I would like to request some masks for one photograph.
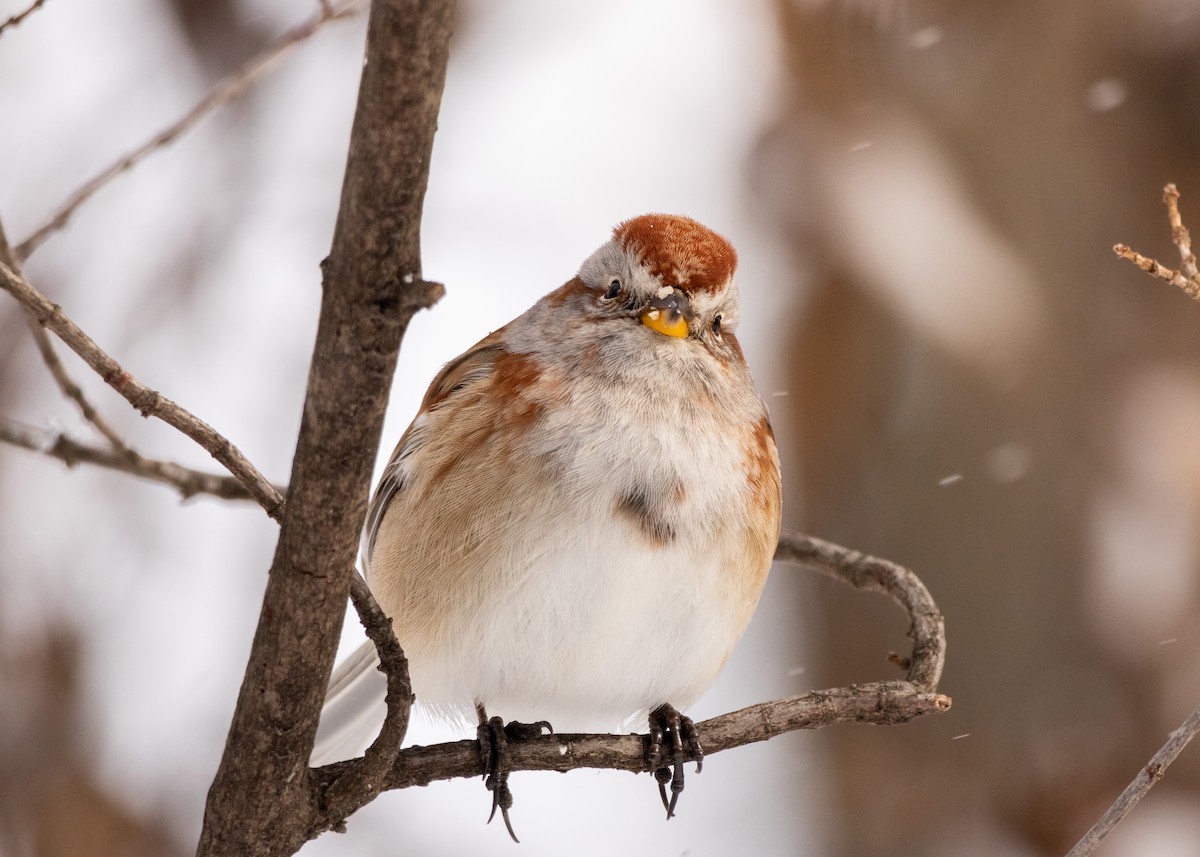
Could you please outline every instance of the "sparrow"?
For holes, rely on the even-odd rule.
[[[735,334],[739,313],[735,250],[725,238],[687,217],[650,213],[622,222],[570,280],[446,365],[432,382],[413,421],[398,443],[370,503],[361,546],[367,580],[406,654],[417,701],[436,716],[477,719],[489,786],[511,832],[504,745],[548,726],[567,732],[616,731],[649,717],[651,744],[648,761],[670,818],[683,785],[683,760],[703,758],[693,723],[681,713],[712,684],[752,617],[767,577],[780,531],[781,479],[773,430]],[[315,757],[326,755],[380,691],[361,687],[377,662],[368,642],[333,674]],[[660,765],[664,742],[673,750],[673,768]]]

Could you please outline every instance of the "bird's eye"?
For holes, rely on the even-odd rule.
[[[714,334],[719,338],[721,337],[721,323],[722,319],[721,315],[716,315],[712,323],[712,329]]]
[[[621,283],[619,279],[613,279],[604,297],[609,300],[613,300],[619,295],[621,288]]]

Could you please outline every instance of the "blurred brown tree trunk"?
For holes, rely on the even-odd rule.
[[[1107,75],[1166,100],[1181,67],[1131,54],[1120,19],[1099,27],[1088,3],[908,3],[905,24],[867,25],[841,4],[777,3],[789,84],[782,112],[754,161],[761,194],[809,270],[818,270],[801,334],[795,340],[790,398],[801,433],[803,529],[898,561],[923,575],[947,619],[949,654],[943,687],[956,701],[948,717],[917,722],[905,732],[838,732],[833,772],[843,824],[829,838],[854,857],[968,852],[967,843],[1019,842],[1031,853],[1062,854],[1173,727],[1150,678],[1130,669],[1096,643],[1084,614],[1088,498],[1113,466],[1105,433],[1112,401],[1132,366],[1168,353],[1200,364],[1199,319],[1155,295],[1112,257],[1110,246],[1128,234],[1128,223],[1161,223],[1157,192],[1168,177],[1200,192],[1196,158],[1183,159],[1192,173],[1164,176],[1154,167],[1198,143],[1195,116],[1171,126],[1163,103],[1138,104],[1140,137],[1098,120],[1085,101],[1092,82]],[[887,144],[872,135],[898,114],[923,129],[945,155],[944,169],[962,178],[974,206],[1034,275],[1042,334],[1012,340],[1014,374],[992,375],[925,338],[864,283],[846,248],[879,235],[832,236],[825,208],[851,177],[818,168],[832,148]],[[888,672],[875,655],[883,645],[901,649],[903,627],[830,589],[823,602],[825,684]],[[926,203],[915,195],[887,214],[898,227]],[[870,201],[874,187],[853,189]]]

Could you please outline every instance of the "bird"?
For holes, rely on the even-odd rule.
[[[648,213],[622,222],[568,281],[441,368],[389,460],[369,505],[360,549],[366,578],[407,656],[416,701],[435,717],[477,723],[490,788],[514,839],[508,813],[512,800],[503,766],[504,743],[550,727],[561,732],[611,732],[650,720],[650,759],[669,819],[683,786],[683,759],[703,759],[694,724],[682,713],[712,684],[748,625],[766,582],[781,528],[781,475],[770,417],[751,377],[736,332],[739,310],[736,251],[727,239],[687,216]],[[365,685],[378,663],[368,642],[334,671],[313,759],[331,757],[383,696],[377,684]],[[673,751],[673,767],[661,764],[664,743]]]

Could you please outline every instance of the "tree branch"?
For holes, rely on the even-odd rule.
[[[196,126],[212,112],[242,96],[269,72],[293,48],[310,37],[328,23],[350,17],[362,8],[364,0],[350,0],[339,6],[321,2],[315,15],[289,30],[269,46],[215,86],[181,118],[146,142],[104,169],[83,185],[64,202],[49,219],[15,248],[18,259],[24,260],[51,235],[65,226],[78,208],[114,178],[126,172],[151,153],[169,144],[179,136]]]
[[[1182,271],[1177,271],[1163,265],[1154,259],[1145,256],[1131,249],[1128,245],[1121,243],[1114,245],[1114,252],[1121,258],[1131,262],[1150,275],[1168,282],[1184,291],[1192,299],[1200,301],[1200,272],[1197,268],[1197,260],[1191,249],[1190,233],[1183,224],[1178,205],[1180,195],[1174,183],[1168,183],[1164,188],[1164,201],[1168,210],[1168,216],[1172,229],[1172,239],[1180,253]]]
[[[1197,268],[1197,260],[1191,249],[1191,241],[1189,232],[1182,222],[1179,206],[1180,193],[1174,183],[1168,183],[1164,188],[1164,196],[1163,200],[1168,209],[1168,216],[1172,231],[1172,238],[1180,253],[1182,271],[1188,277],[1194,280],[1200,272]]]
[[[83,416],[109,443],[108,448],[98,448],[75,440],[61,433],[52,437],[40,434],[28,428],[19,428],[14,424],[0,423],[0,440],[57,458],[72,466],[83,461],[169,485],[178,489],[184,499],[203,493],[223,499],[255,499],[246,486],[235,478],[194,470],[174,463],[146,457],[129,447],[106,419],[100,415],[63,364],[50,338],[32,310],[26,307],[25,311],[33,337],[44,362],[62,393],[75,404]],[[0,264],[6,265],[12,273],[21,276],[18,260],[0,222]],[[287,492],[274,488],[280,496]]]
[[[952,700],[943,694],[923,692],[907,681],[871,683],[818,691],[751,706],[697,723],[706,759],[717,753],[803,729],[815,729],[836,724],[862,723],[877,725],[899,725],[927,713],[948,711]],[[564,772],[584,768],[646,772],[649,735],[577,734],[561,733],[508,744],[505,766],[510,771],[538,770]],[[478,741],[466,740],[407,748],[399,753],[385,788],[400,789],[456,778],[480,776],[483,772]],[[329,764],[314,771],[318,780],[334,779],[357,760]]]
[[[182,432],[206,450],[244,485],[257,502],[276,520],[281,519],[284,501],[282,496],[232,443],[206,423],[182,407],[141,383],[105,352],[56,305],[49,300],[9,267],[0,261],[0,287],[14,296],[37,320],[39,324],[51,330],[92,368],[106,383],[119,393],[145,417],[154,416]]]
[[[225,500],[254,500],[245,485],[233,477],[191,469],[173,462],[146,457],[130,448],[96,447],[76,440],[63,433],[52,434],[0,418],[0,441],[62,460],[69,468],[81,463],[92,464],[169,486],[176,489],[184,500],[202,494]],[[275,487],[281,495],[286,493],[286,489]]]
[[[423,200],[446,67],[453,0],[373,0],[369,19],[366,51],[340,206],[330,255],[324,264],[324,290],[304,409],[289,488],[288,503],[249,660],[222,760],[208,796],[197,856],[263,857],[294,853],[304,841],[341,822],[320,805],[325,783],[316,783],[307,765],[335,655],[389,389],[402,336],[413,313],[440,298],[442,288],[421,278],[419,233]],[[342,777],[393,765],[394,747],[376,744],[377,758],[353,761]],[[384,787],[384,778],[359,776],[345,787],[355,803],[368,801]]]
[[[695,724],[704,744],[704,757],[799,730],[851,723],[895,726],[927,713],[949,711],[949,696],[921,692],[909,682],[876,682],[829,690],[816,690],[772,702],[764,702]],[[508,744],[505,766],[511,771],[574,771],[579,768],[598,768],[637,773],[646,772],[649,735],[575,735],[560,733]],[[484,774],[478,741],[458,741],[401,750],[386,784],[389,790],[428,785],[433,782]],[[314,772],[318,780],[335,779],[356,760],[328,764]]]
[[[744,708],[697,724],[707,757],[729,749],[769,739],[791,731],[848,723],[897,725],[927,713],[948,711],[952,699],[936,691],[945,653],[944,621],[929,592],[913,572],[896,564],[797,533],[784,532],[776,552],[776,560],[809,567],[859,589],[886,593],[907,612],[911,621],[912,655],[903,661],[909,672],[907,681],[877,682],[812,692]],[[646,772],[649,735],[555,734],[509,744],[506,766],[510,771],[533,770],[570,771],[581,767]],[[472,739],[423,747],[409,747],[398,754],[386,785],[389,790],[421,786],[437,781],[483,774],[479,743]],[[352,760],[324,766],[313,772],[318,783],[334,782],[359,761]]]
[[[1173,762],[1187,745],[1200,731],[1200,706],[1198,706],[1178,729],[1172,732],[1167,742],[1138,773],[1113,804],[1069,852],[1066,857],[1087,857],[1093,853],[1102,841],[1163,776],[1167,767]]]

